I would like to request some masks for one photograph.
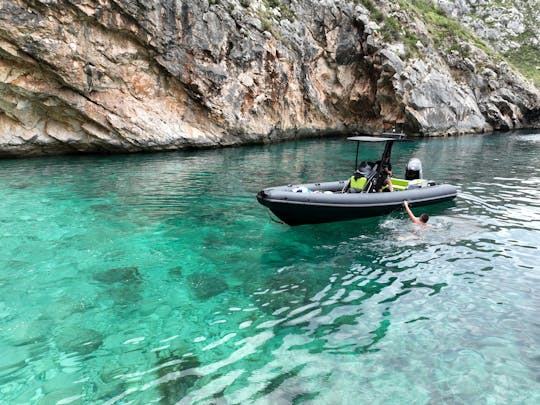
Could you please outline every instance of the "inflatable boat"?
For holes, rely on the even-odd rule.
[[[439,184],[423,179],[422,167],[419,159],[414,158],[408,161],[404,179],[389,177],[394,192],[384,192],[390,185],[383,184],[385,179],[382,162],[389,162],[393,141],[404,139],[404,135],[385,134],[386,137],[357,136],[346,138],[357,142],[357,155],[354,167],[361,173],[363,188],[354,192],[350,192],[349,181],[340,181],[290,185],[266,188],[258,192],[257,200],[285,223],[291,226],[349,220],[375,216],[384,215],[401,208],[406,199],[412,207],[437,203],[453,199],[457,196],[457,188],[449,184]],[[377,163],[363,162],[358,166],[358,150],[361,142],[387,142],[381,159]]]

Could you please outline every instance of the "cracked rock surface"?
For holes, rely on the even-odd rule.
[[[422,43],[420,55],[409,56],[399,43],[388,43],[381,28],[361,2],[301,0],[282,1],[280,6],[269,6],[280,2],[223,0],[4,0],[0,2],[0,157],[85,152],[125,152],[171,150],[192,147],[213,147],[284,139],[318,133],[356,131],[378,133],[396,126],[410,133],[436,135],[540,126],[540,96],[537,89],[513,72],[504,62],[495,62],[479,50],[472,59]],[[392,11],[391,2],[381,1],[382,10]],[[412,26],[412,21],[403,15],[400,23]],[[426,30],[418,20],[414,25],[418,31]]]

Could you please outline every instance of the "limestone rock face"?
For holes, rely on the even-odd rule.
[[[398,126],[409,132],[432,135],[483,131],[492,129],[540,126],[540,96],[538,90],[511,71],[505,63],[494,64],[486,54],[472,60],[422,44],[423,52],[411,58],[400,43],[389,43],[366,7],[346,0],[241,1],[231,0],[5,0],[0,3],[0,156],[92,152],[125,152],[220,146],[277,140],[323,132],[354,131],[377,133]]]
[[[450,15],[458,19],[473,30],[481,37],[488,40],[497,49],[504,52],[521,47],[523,44],[519,37],[527,32],[530,39],[530,45],[540,47],[540,12],[540,2],[536,0],[510,0],[504,1],[482,0],[436,0],[434,1]]]

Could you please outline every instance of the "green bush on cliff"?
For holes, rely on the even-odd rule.
[[[540,50],[529,43],[521,46],[520,49],[509,51],[506,55],[512,65],[522,74],[533,82],[538,87],[540,87]]]
[[[354,3],[363,5],[370,13],[371,18],[376,21],[379,23],[383,22],[384,18],[384,15],[380,8],[375,5],[372,0],[354,0]]]
[[[382,30],[384,39],[388,42],[393,41],[398,41],[401,37],[401,24],[397,18],[391,17],[386,17],[383,21]]]
[[[280,14],[282,18],[292,21],[295,16],[293,11],[288,4],[285,4],[284,2],[277,0],[264,0],[263,2],[267,9],[278,9]]]
[[[432,39],[438,47],[448,50],[461,50],[459,44],[462,41],[473,44],[491,55],[492,51],[480,39],[473,34],[463,25],[459,21],[447,16],[443,9],[438,6],[431,0],[398,0],[398,4],[404,9],[408,10],[414,13],[423,20],[429,32]]]
[[[480,38],[475,35],[466,27],[458,21],[447,16],[444,11],[431,0],[397,0],[401,7],[406,8],[415,13],[422,18],[426,25],[435,44],[445,50],[454,50],[459,52],[461,56],[466,57],[470,56],[471,48],[465,44],[472,44],[485,52],[493,58],[499,61],[504,57],[485,44]],[[508,62],[518,70],[522,75],[531,80],[536,86],[540,86],[540,50],[531,45],[530,33],[524,33],[516,41],[523,45],[517,49],[511,50],[504,55]],[[408,46],[410,45],[405,41]]]

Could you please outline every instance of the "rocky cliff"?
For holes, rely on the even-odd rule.
[[[490,48],[445,14],[456,10],[439,8],[427,0],[398,1],[290,0],[0,0],[0,156],[85,152],[115,152],[207,147],[276,140],[318,133],[357,130],[374,134],[397,126],[410,133],[436,135],[540,126],[540,92],[518,74]]]

